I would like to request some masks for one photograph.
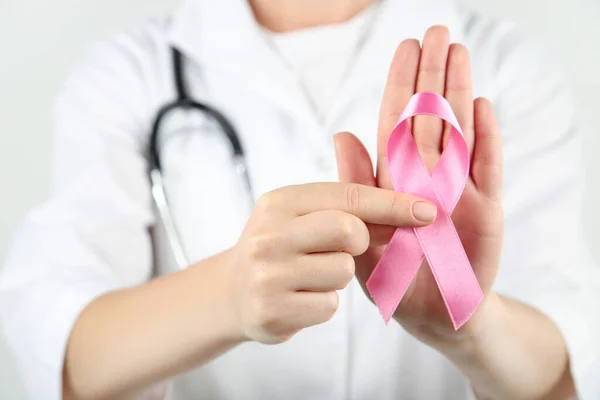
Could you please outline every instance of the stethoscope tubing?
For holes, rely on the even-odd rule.
[[[199,111],[213,119],[219,126],[231,145],[233,166],[241,181],[244,185],[244,190],[253,205],[254,199],[253,190],[246,162],[244,150],[238,135],[233,125],[221,112],[210,106],[191,99],[187,93],[183,77],[182,55],[178,49],[172,48],[174,76],[177,93],[177,99],[161,107],[157,113],[153,123],[148,146],[148,162],[152,196],[163,224],[168,242],[176,262],[180,268],[186,268],[190,261],[186,254],[181,237],[169,206],[168,198],[164,184],[160,154],[159,138],[163,122],[170,113],[176,110],[194,110]]]

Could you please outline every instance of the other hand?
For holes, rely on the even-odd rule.
[[[426,225],[434,220],[436,207],[416,197],[388,190],[351,183],[315,183],[282,188],[266,194],[260,198],[239,241],[231,251],[231,303],[243,338],[269,344],[283,342],[304,328],[325,322],[333,316],[338,307],[338,296],[336,290],[341,290],[353,279],[355,272],[355,257],[362,254],[370,247],[370,236],[366,223],[409,227]],[[433,208],[427,213],[427,205]]]
[[[502,181],[502,160],[501,137],[490,102],[484,99],[473,100],[469,53],[461,44],[449,44],[449,33],[445,27],[435,26],[426,31],[422,48],[417,40],[406,40],[399,45],[391,66],[380,111],[378,134],[377,174],[373,172],[371,160],[363,145],[355,136],[345,133],[336,135],[336,146],[340,180],[393,190],[386,163],[387,142],[401,112],[414,93],[428,91],[443,95],[450,104],[464,133],[471,155],[470,175],[461,198],[452,215],[453,221],[484,294],[488,296],[498,268],[503,236],[503,217],[501,197]],[[439,290],[429,266],[424,262],[400,304],[394,316],[407,330],[424,341],[434,340],[440,336],[452,337],[456,336]],[[450,128],[439,119],[426,116],[417,116],[411,122],[414,137],[423,160],[431,172],[439,159]],[[379,259],[393,231],[393,227],[372,226],[371,231],[378,232],[379,245],[372,246],[356,259],[356,273],[363,286]],[[460,331],[470,333],[477,327],[477,312]]]

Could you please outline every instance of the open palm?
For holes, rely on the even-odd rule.
[[[377,174],[373,173],[371,159],[361,142],[352,134],[344,133],[336,135],[336,147],[340,180],[389,189],[393,189],[386,163],[387,142],[401,112],[414,93],[427,91],[442,94],[451,105],[461,127],[472,155],[470,173],[464,192],[451,216],[484,294],[488,295],[497,271],[503,236],[503,216],[501,202],[502,172],[501,139],[491,104],[485,99],[473,100],[469,56],[465,46],[449,43],[449,33],[445,27],[435,26],[426,31],[422,48],[417,40],[406,40],[398,47],[391,66],[380,112],[378,135],[378,151]],[[393,317],[411,332],[424,337],[433,333],[453,334],[452,324],[436,283],[428,265],[424,262],[395,313]],[[439,159],[450,128],[434,117],[421,116],[413,118],[411,125],[420,154],[431,172]],[[393,232],[393,227],[371,226],[371,247],[361,256],[356,259],[357,276],[363,287],[381,255]],[[469,322],[462,329],[468,329]]]

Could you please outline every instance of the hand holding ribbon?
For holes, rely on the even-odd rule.
[[[472,314],[482,299],[483,295],[450,217],[463,191],[469,172],[469,158],[468,149],[461,130],[449,104],[443,97],[434,93],[425,92],[416,94],[410,99],[389,139],[387,153],[388,170],[396,191],[413,194],[430,201],[438,207],[438,216],[431,225],[418,228],[398,228],[367,282],[367,286],[385,321],[389,321],[416,274],[425,256],[432,271],[455,328],[462,326]],[[431,176],[422,160],[408,123],[408,119],[417,115],[430,115],[444,119],[453,126],[447,144]]]
[[[477,330],[483,320],[478,312],[468,318],[473,309],[484,310],[488,307],[476,307],[483,296],[487,299],[498,269],[503,237],[502,184],[502,151],[501,136],[491,103],[484,99],[473,99],[469,55],[465,47],[459,44],[450,45],[447,28],[437,26],[427,30],[421,46],[418,40],[406,40],[398,47],[391,66],[380,110],[376,175],[369,153],[357,137],[348,133],[337,134],[335,140],[340,180],[392,190],[416,193],[439,206],[435,223],[419,232],[423,242],[412,229],[397,232],[395,227],[370,224],[371,245],[365,253],[355,258],[357,278],[365,290],[380,306],[385,319],[392,317],[417,338],[426,342],[456,336],[456,328],[460,327],[461,337]],[[429,253],[428,237],[435,233],[443,221],[444,225],[443,251]],[[386,248],[391,241],[399,247]],[[443,118],[450,120],[444,130]],[[417,111],[425,111],[426,116],[421,116]],[[397,153],[388,154],[394,147]],[[399,127],[398,120],[406,123]],[[445,297],[440,293],[439,282]],[[438,118],[431,117],[432,111]],[[455,264],[452,260],[462,260]]]

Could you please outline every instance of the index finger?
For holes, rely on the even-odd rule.
[[[393,128],[394,128],[402,111],[415,91],[416,80],[421,50],[419,42],[415,39],[403,41],[398,47],[395,53],[389,72],[387,82],[385,87],[379,116],[378,139],[377,183],[379,187],[391,189],[393,186],[387,170],[386,154],[388,141]]]
[[[285,204],[285,208],[298,216],[305,215],[316,211],[329,210],[338,210],[352,214],[367,223],[403,227],[429,225],[435,218],[437,210],[434,205],[418,197],[412,195],[354,183],[312,183],[308,184],[286,187],[273,192],[271,200],[281,204]]]

